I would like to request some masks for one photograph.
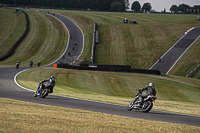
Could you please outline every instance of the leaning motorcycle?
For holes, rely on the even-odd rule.
[[[49,88],[45,86],[47,86],[47,85],[43,83],[41,83],[40,85],[39,83],[38,90],[35,92],[34,97],[40,96],[41,98],[45,98],[47,96],[49,92]]]
[[[146,113],[150,111],[152,109],[153,105],[153,101],[157,100],[156,99],[156,97],[152,95],[149,95],[145,98],[144,99],[141,105],[141,107],[138,107],[139,102],[141,99],[140,100],[141,96],[139,95],[142,93],[138,93],[138,95],[137,93],[135,99],[128,104],[127,109],[129,111],[133,110],[131,109],[142,110],[142,112]]]

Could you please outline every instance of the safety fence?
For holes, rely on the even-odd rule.
[[[92,45],[91,58],[91,64],[95,64],[95,58],[96,44],[100,43],[99,42],[99,34],[97,28],[97,23],[95,23],[94,26],[93,39]]]
[[[185,76],[187,77],[191,77],[199,68],[200,70],[200,63],[196,68],[187,75]]]
[[[27,34],[28,33],[30,24],[28,15],[27,14],[27,13],[22,10],[19,11],[21,11],[25,14],[26,22],[26,28],[23,34],[17,41],[9,51],[5,54],[0,57],[0,61],[2,61],[6,59],[11,56],[14,52],[15,50],[19,45],[25,37]]]
[[[100,65],[80,64],[80,66],[75,66],[67,64],[54,64],[54,67],[61,68],[72,69],[81,70],[85,70],[100,71],[104,71],[117,72],[121,72],[136,73],[148,74],[157,75],[161,75],[161,72],[158,70],[154,70],[138,69],[132,69],[131,66],[127,65]]]

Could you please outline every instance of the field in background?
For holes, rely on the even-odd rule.
[[[187,15],[165,14],[153,14],[133,13],[103,12],[81,11],[57,10],[49,10],[68,17],[77,23],[84,33],[85,41],[85,46],[81,59],[87,58],[87,63],[90,63],[91,50],[92,46],[92,36],[94,23],[97,23],[100,37],[100,42],[97,46],[96,58],[97,64],[127,65],[131,65],[133,68],[144,69],[148,69],[175,43],[185,34],[183,33],[192,27],[199,27],[199,21],[197,21],[197,15]],[[0,65],[12,65],[18,60],[25,63],[22,64],[27,66],[31,59],[35,62],[42,61],[42,64],[47,64],[53,61],[46,51],[43,53],[41,52],[45,47],[53,49],[55,44],[60,44],[57,52],[53,53],[56,57],[54,60],[62,54],[67,42],[66,32],[60,22],[55,22],[58,20],[50,19],[51,17],[41,13],[32,12],[28,12],[33,25],[30,33],[15,55],[22,55],[19,58],[15,56],[4,62],[0,62]],[[200,52],[199,45],[199,38],[196,43],[189,49],[173,68],[170,74],[174,75],[185,76],[197,66],[200,62],[198,53]],[[132,19],[139,24],[124,24],[123,21],[124,18]],[[193,77],[195,78],[199,78],[200,69]],[[51,29],[47,31],[47,27],[51,27]],[[33,52],[23,52],[26,51],[31,51],[32,48]],[[39,56],[39,53],[46,55]],[[55,27],[58,31],[54,30]],[[53,42],[53,47],[48,45],[52,45]]]
[[[58,10],[51,10],[57,13],[59,13],[68,17],[75,21],[79,25],[86,35],[90,35],[90,37],[86,38],[86,48],[91,48],[91,43],[88,39],[92,40],[93,25],[95,22],[98,24],[98,28],[100,37],[100,42],[97,46],[96,58],[97,64],[124,65],[130,65],[134,68],[143,69],[148,69],[172,46],[182,37],[187,30],[191,28],[200,26],[200,22],[196,20],[198,15],[166,14],[154,14],[132,13],[106,12],[79,11]],[[185,76],[196,67],[200,63],[199,54],[200,51],[199,46],[200,42],[198,38],[198,40],[188,51],[181,59],[170,73],[174,75]],[[124,24],[123,21],[124,18],[132,19],[139,24]],[[90,53],[86,53],[92,50],[86,50],[83,55],[90,61]],[[199,71],[198,76],[194,76],[195,78],[199,78]]]
[[[36,66],[39,61],[40,61],[42,65],[46,65],[54,61],[61,56],[61,55],[65,50],[67,45],[68,39],[67,31],[60,21],[59,21],[51,16],[47,15],[43,13],[32,11],[27,11],[30,21],[30,30],[28,34],[24,40],[19,46],[16,50],[14,54],[9,58],[8,59],[1,62],[0,63],[1,66],[11,65],[15,65],[16,61],[20,61],[21,65],[24,66],[28,66],[30,61],[32,60]]]

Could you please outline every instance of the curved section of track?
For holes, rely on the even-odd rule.
[[[192,30],[185,35],[176,43],[161,57],[161,62],[158,62],[158,61],[149,69],[152,70],[159,70],[162,72],[160,73],[168,74],[169,72],[173,67],[176,63],[189,48],[200,36],[200,27],[197,27]]]
[[[127,111],[125,106],[103,103],[79,99],[67,97],[62,96],[50,95],[44,99],[38,97],[38,98],[33,97],[33,92],[22,88],[16,85],[13,79],[17,73],[26,69],[29,69],[29,67],[19,67],[21,68],[17,69],[14,67],[6,67],[4,68],[0,68],[0,97],[4,98],[8,98],[18,100],[37,103],[41,104],[59,106],[80,109],[93,111],[117,115],[129,117],[138,118],[149,120],[158,121],[168,122],[172,123],[183,124],[191,125],[200,127],[200,117],[198,117],[173,113],[164,112],[160,111],[155,111],[153,110],[148,113],[143,113],[140,111]],[[66,23],[66,27],[68,28],[68,23]],[[69,42],[68,47],[69,49],[70,45],[70,43]]]

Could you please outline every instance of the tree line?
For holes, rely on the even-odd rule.
[[[37,6],[50,7],[67,8],[71,8],[86,9],[90,9],[104,11],[124,11],[128,8],[129,4],[129,0],[0,0],[0,3],[4,3],[12,5],[25,6]]]
[[[131,6],[131,10],[135,12],[146,12],[144,13],[149,12],[150,12],[152,8],[151,4],[147,2],[148,3],[144,3],[142,7],[141,6],[139,2],[138,1],[134,1]]]
[[[195,5],[192,7],[186,4],[180,4],[179,6],[175,5],[172,5],[170,9],[171,13],[176,13],[191,14],[199,14],[200,12],[200,5]]]
[[[188,13],[199,14],[200,12],[200,5],[195,5],[192,7],[186,4],[180,4],[179,6],[175,5],[172,5],[170,9],[171,13],[179,13],[190,14]],[[134,1],[131,6],[131,10],[135,12],[150,12],[152,8],[151,4],[149,3],[144,3],[142,7],[138,1]],[[167,12],[166,11],[166,9],[164,9],[163,13]]]

